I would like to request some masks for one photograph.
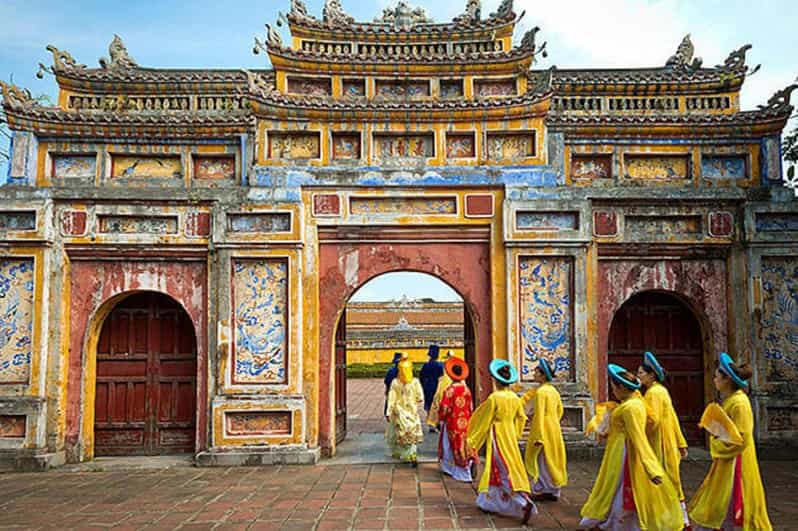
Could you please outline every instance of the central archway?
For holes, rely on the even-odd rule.
[[[439,347],[442,359],[448,351],[465,360],[470,368],[468,386],[474,389],[476,367],[472,317],[465,308],[460,294],[438,278],[425,273],[401,271],[381,274],[364,283],[346,303],[345,310],[340,316],[335,335],[335,411],[336,443],[340,443],[348,436],[367,438],[376,433],[382,434],[385,428],[384,413],[384,378],[396,351],[405,352],[416,366],[416,375],[425,385],[418,368],[428,361],[428,348],[431,344]]]
[[[490,391],[487,367],[493,355],[491,328],[491,286],[490,231],[489,227],[429,229],[413,233],[403,231],[401,240],[387,241],[371,227],[347,227],[346,234],[341,234],[337,228],[319,230],[319,263],[320,285],[324,289],[319,298],[319,443],[327,456],[335,452],[335,333],[346,303],[355,291],[370,279],[384,273],[399,271],[413,271],[427,273],[440,279],[461,295],[474,326],[475,394],[478,400],[483,399]]]

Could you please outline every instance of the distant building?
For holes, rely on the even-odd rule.
[[[426,361],[428,345],[433,344],[440,346],[442,353],[449,348],[459,353],[463,351],[464,337],[463,302],[437,302],[430,299],[421,299],[411,300],[404,296],[401,300],[381,302],[350,302],[346,308],[347,330],[347,364],[390,362],[394,351],[400,350],[408,353],[413,361]]]

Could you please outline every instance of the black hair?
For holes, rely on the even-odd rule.
[[[452,373],[456,376],[461,376],[463,372],[462,367],[462,366],[458,364],[454,364],[451,368]]]
[[[509,380],[511,376],[510,366],[508,365],[504,365],[496,371],[498,375],[507,380]]]

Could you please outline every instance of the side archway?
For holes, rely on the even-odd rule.
[[[666,370],[667,376],[665,384],[669,390],[685,436],[691,445],[702,445],[703,437],[697,426],[704,407],[706,396],[705,360],[704,343],[701,323],[689,304],[673,293],[658,291],[644,291],[631,296],[615,313],[609,333],[608,362],[618,364],[634,372],[640,364],[642,352],[653,351]]]
[[[195,420],[192,438],[195,452],[206,449],[208,440],[207,357],[207,267],[204,261],[171,262],[76,260],[70,264],[69,307],[69,361],[67,371],[65,446],[67,462],[76,462],[93,459],[95,452],[94,426],[97,384],[97,350],[103,325],[115,307],[133,294],[145,292],[155,292],[174,301],[188,317],[195,336]]]

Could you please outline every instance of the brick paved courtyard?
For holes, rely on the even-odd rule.
[[[436,465],[428,463],[415,470],[403,465],[291,466],[256,468],[199,469],[188,466],[163,470],[147,470],[107,472],[84,472],[54,471],[42,473],[0,475],[0,528],[51,529],[274,529],[493,529],[518,528],[515,521],[483,514],[474,505],[475,494],[471,485],[457,483],[439,475]],[[574,462],[569,465],[571,481],[559,503],[539,503],[540,514],[534,519],[532,529],[575,529],[579,508],[585,499],[598,467],[598,462]],[[776,529],[798,529],[798,506],[793,501],[795,486],[798,482],[798,467],[792,462],[764,462],[763,467],[771,516]],[[709,465],[705,462],[692,462],[684,467],[686,491],[692,494]]]

